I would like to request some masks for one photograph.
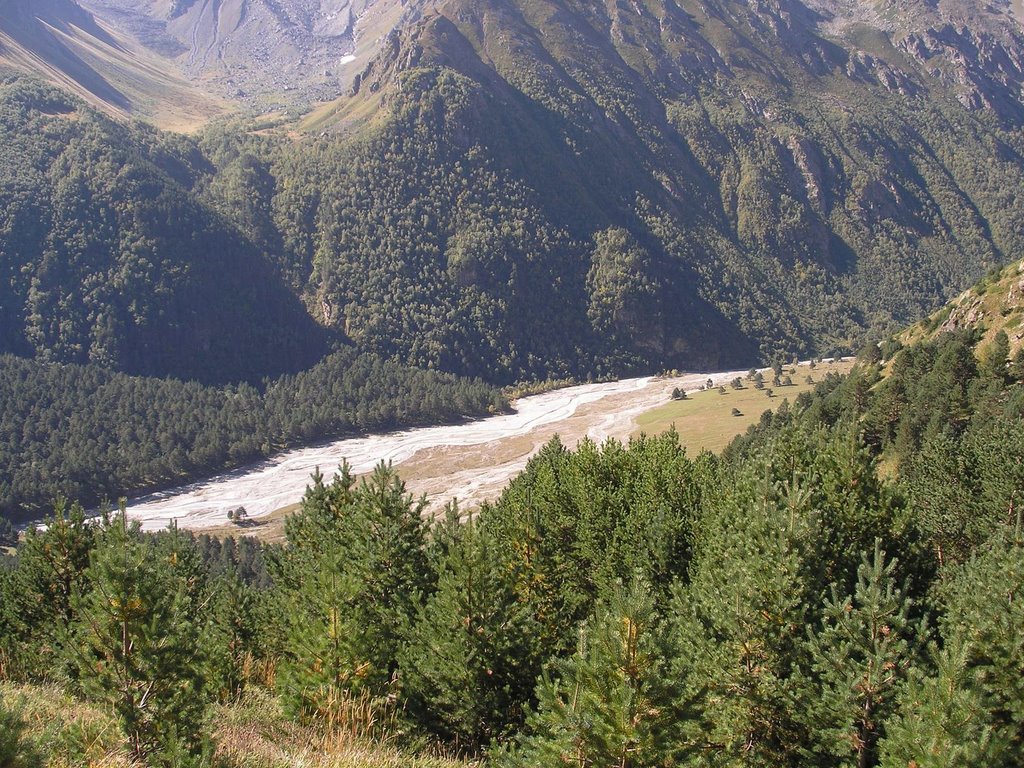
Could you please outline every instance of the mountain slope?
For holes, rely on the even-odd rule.
[[[1014,86],[1021,37],[1014,17],[973,4],[959,35],[923,65],[908,54],[911,36],[962,23],[941,8],[927,17],[877,4],[859,22],[854,16],[864,5],[834,5],[832,13],[796,2],[577,3],[566,0],[447,0],[393,36],[356,82],[356,94],[314,114],[305,124],[309,131],[351,130],[369,115],[373,146],[393,152],[394,165],[430,163],[438,179],[477,164],[523,188],[550,225],[578,245],[537,257],[575,286],[555,299],[565,328],[589,325],[599,338],[617,329],[616,345],[645,360],[677,365],[714,364],[731,338],[757,339],[763,354],[849,346],[866,328],[905,323],[930,310],[1023,245],[1017,193],[1024,181]],[[399,250],[381,258],[415,267],[465,300],[459,278],[492,296],[479,274],[507,274],[489,261],[453,280],[451,263],[461,263],[462,226],[441,216],[436,223],[435,256]],[[355,254],[319,233],[312,289],[355,311],[333,314],[349,321],[363,302],[388,305],[387,297],[344,288],[339,275]],[[611,326],[600,318],[604,295],[629,288],[594,283],[596,243],[622,228],[615,242],[640,244],[644,254],[620,248],[620,274],[637,272],[650,290],[614,298],[623,309]],[[427,193],[404,173],[405,207]],[[646,318],[627,308],[631,301],[646,307]],[[970,45],[990,52],[975,63]],[[946,76],[968,83],[953,89]],[[436,140],[439,154],[422,151]],[[349,176],[346,185],[371,184]]]
[[[0,64],[39,75],[85,99],[89,103],[119,117],[139,116],[167,128],[184,130],[226,112],[226,106],[192,86],[176,73],[173,65],[141,47],[130,39],[104,26],[73,0],[1,0],[0,5]]]
[[[381,38],[404,18],[414,18],[421,0],[228,0],[83,0],[84,5],[105,21],[153,51],[172,59],[189,80],[207,85],[226,98],[259,109],[335,98],[347,89],[361,61],[373,56]]]
[[[1020,27],[1008,5],[771,0],[696,0],[583,3],[572,0],[465,0],[353,6],[291,0],[277,4],[251,3],[157,3],[137,7],[135,33],[185,61],[200,48],[174,39],[189,30],[212,44],[210,65],[227,77],[243,64],[254,77],[279,61],[281,77],[269,90],[303,80],[304,68],[283,54],[253,60],[260,35],[300,57],[322,36],[326,52],[377,51],[368,61],[358,59],[350,93],[309,115],[299,126],[255,131],[228,125],[211,129],[187,149],[203,168],[188,182],[197,201],[232,223],[232,234],[260,255],[317,322],[335,336],[384,356],[497,381],[747,364],[754,358],[833,352],[924,315],[1024,246],[1020,191],[1024,186],[1019,90]],[[378,15],[388,33],[370,40],[359,27]],[[121,0],[102,0],[105,15],[127,11]],[[325,25],[329,8],[357,21]],[[260,26],[273,9],[277,26]]]
[[[932,340],[944,333],[965,330],[973,330],[977,333],[981,348],[986,347],[1000,331],[1007,333],[1010,356],[1024,346],[1024,261],[1017,261],[1000,270],[993,270],[981,281],[956,297],[942,308],[905,331],[899,337],[902,343],[909,345],[925,339]]]
[[[256,245],[196,195],[196,187],[209,171],[208,163],[186,140],[142,126],[124,127],[53,89],[24,79],[0,77],[0,329],[0,352],[33,356],[45,362],[90,362],[132,374],[176,377],[211,382],[252,380],[309,366],[326,352],[326,339]]]

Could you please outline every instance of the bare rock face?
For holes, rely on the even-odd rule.
[[[337,98],[350,84],[361,66],[357,59],[357,42],[364,29],[371,38],[382,36],[374,21],[396,21],[402,15],[393,11],[404,4],[398,0],[83,0],[83,5],[116,28],[120,28],[156,52],[173,57],[187,78],[213,86],[224,98],[264,108]],[[368,54],[373,54],[375,39],[364,40]]]
[[[898,41],[899,47],[918,62],[931,74],[953,89],[961,103],[968,109],[975,110],[987,109],[1009,116],[1019,111],[1018,101],[1024,81],[1024,63],[1021,46],[1022,38],[1019,32],[1008,27],[1003,29],[975,29],[962,24],[946,23],[920,32],[913,32]]]
[[[887,62],[864,51],[853,51],[847,67],[848,75],[856,78],[873,77],[889,90],[911,96],[930,81],[950,90],[964,107],[973,111],[989,111],[1018,122],[1023,116],[1020,102],[1024,79],[1024,23],[1012,0],[995,0],[985,3],[968,0],[804,0],[819,16],[819,30],[828,35],[850,41],[862,38],[865,29],[872,29],[884,35],[890,45],[919,71],[909,75],[892,56]]]

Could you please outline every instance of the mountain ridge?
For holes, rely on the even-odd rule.
[[[86,100],[90,104],[118,118],[141,117],[170,129],[187,130],[229,111],[227,106],[176,74],[168,63],[102,22],[73,0],[5,0],[0,6],[0,65],[38,75]]]
[[[243,123],[213,125],[183,151],[203,166],[188,181],[197,200],[246,236],[243,249],[267,263],[328,335],[387,357],[501,382],[733,364],[858,348],[866,334],[880,335],[922,316],[1024,247],[1019,190],[1024,188],[1024,143],[1019,130],[1020,100],[1014,93],[1020,31],[1007,6],[970,3],[971,14],[953,14],[945,3],[895,12],[889,3],[699,0],[584,3],[567,0],[447,0],[409,4],[379,38],[356,40],[377,53],[356,60],[351,90],[296,123],[286,116],[256,127]],[[900,41],[952,24],[968,31],[928,55],[934,75],[900,48]],[[991,53],[979,76],[953,53],[968,43]],[[160,5],[162,17],[182,20],[206,5]],[[400,8],[376,3],[366,14]]]

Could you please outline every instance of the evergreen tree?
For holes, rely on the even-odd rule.
[[[285,655],[279,664],[277,681],[284,703],[291,713],[303,719],[318,718],[322,721],[334,721],[352,698],[366,690],[373,669],[358,626],[351,626],[360,584],[352,574],[346,571],[346,557],[343,549],[335,548],[320,553],[316,567],[305,574],[297,589],[289,590],[281,607],[285,612]]]
[[[697,745],[696,765],[767,766],[794,765],[804,735],[796,717],[791,673],[802,657],[801,633],[806,625],[807,594],[800,540],[803,516],[790,523],[788,513],[765,501],[755,507],[736,507],[731,503],[713,512],[702,533],[691,583],[676,590],[669,614],[673,625],[673,676],[684,681],[700,717],[687,725],[687,741]]]
[[[424,594],[432,588],[433,578],[427,563],[425,529],[421,518],[424,500],[417,501],[405,492],[405,486],[390,467],[380,463],[369,478],[356,485],[346,464],[328,486],[317,473],[303,500],[302,509],[286,523],[287,545],[278,558],[274,573],[275,589],[284,617],[284,651],[279,682],[287,704],[294,711],[308,716],[331,711],[362,690],[372,695],[384,694],[394,679],[398,649]]]
[[[123,511],[103,527],[86,573],[88,588],[72,598],[75,619],[67,652],[76,663],[82,691],[91,698],[110,704],[117,715],[134,757],[158,765],[183,752],[195,755],[201,749],[206,702],[202,682],[203,661],[198,640],[201,629],[196,623],[195,588],[176,544],[161,548],[153,538],[141,535],[137,524],[129,525]]]
[[[1024,602],[1019,598],[1024,591],[1024,549],[1019,510],[1015,528],[1007,527],[996,534],[956,576],[943,586],[945,608],[941,626],[943,638],[952,646],[963,645],[967,650],[968,669],[990,715],[992,726],[1012,751],[1005,753],[1006,764],[1019,764],[1024,758]]]
[[[95,542],[95,525],[86,521],[84,510],[77,503],[68,507],[66,501],[58,500],[44,530],[30,528],[18,550],[18,567],[10,576],[4,595],[6,622],[10,643],[4,649],[8,656],[7,674],[15,678],[36,679],[55,676],[59,671],[60,650],[69,627],[76,615],[72,596],[87,588],[89,576],[87,568]]]
[[[240,696],[253,673],[251,668],[258,657],[261,643],[257,594],[233,573],[226,573],[213,578],[210,585],[211,597],[208,605],[209,619],[207,631],[202,640],[207,650],[208,665],[205,675],[207,688],[223,702]]]
[[[911,621],[912,604],[894,584],[895,561],[887,561],[877,542],[872,558],[864,557],[852,596],[841,597],[833,585],[831,598],[825,601],[820,629],[811,633],[807,645],[807,656],[811,667],[809,688],[799,699],[808,706],[804,714],[813,737],[810,759],[817,765],[854,766],[865,768],[876,763],[878,740],[883,737],[886,720],[893,713],[895,699],[915,660],[917,648],[925,639],[925,627]]]
[[[943,646],[934,650],[936,673],[931,677],[918,676],[901,700],[900,716],[889,728],[890,735],[882,745],[883,765],[896,767],[916,762],[919,766],[991,766],[1001,768],[1021,765],[1024,758],[1024,605],[1019,597],[1024,590],[1024,545],[1018,520],[1014,526],[1002,529],[938,587],[943,610],[940,627]]]
[[[528,606],[518,600],[514,590],[515,578],[504,566],[504,560],[492,535],[472,519],[461,523],[451,517],[435,534],[448,541],[438,545],[446,552],[438,564],[438,587],[419,611],[407,642],[399,654],[402,692],[411,715],[430,732],[456,747],[474,752],[521,725],[532,699],[532,689],[540,668],[539,659],[543,649],[536,646],[537,630]]]
[[[887,725],[885,738],[880,745],[880,765],[886,768],[905,768],[914,764],[920,768],[975,768],[979,766],[1019,765],[1019,761],[1009,763],[1006,758],[1014,754],[1004,736],[994,729],[978,689],[973,685],[969,668],[969,648],[964,643],[935,650],[935,675],[913,674],[899,701],[899,712]]]
[[[993,340],[985,351],[982,373],[1000,383],[1005,383],[1008,374],[1007,367],[1010,349],[1008,336],[1005,330],[999,329]]]
[[[575,655],[554,662],[552,673],[545,674],[538,688],[539,706],[530,723],[531,736],[523,739],[498,760],[498,765],[542,768],[558,765],[628,768],[681,765],[687,753],[685,726],[692,714],[685,706],[667,663],[668,650],[664,628],[656,612],[653,591],[638,577],[629,586],[617,585],[606,600],[598,604],[595,616],[579,629],[579,642]]]
[[[1008,374],[1011,379],[1018,383],[1024,383],[1024,345],[1018,347],[1011,360],[1008,370]]]

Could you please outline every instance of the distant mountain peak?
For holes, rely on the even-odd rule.
[[[189,79],[209,85],[224,98],[264,110],[336,98],[348,88],[362,63],[374,55],[380,40],[402,17],[409,0],[187,0],[82,0],[93,12],[152,50],[171,57]]]

